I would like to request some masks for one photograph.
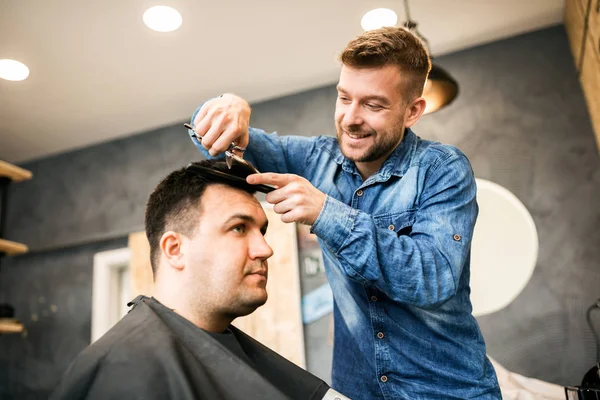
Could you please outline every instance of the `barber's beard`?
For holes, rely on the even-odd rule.
[[[351,155],[346,152],[343,143],[343,139],[344,131],[340,125],[336,123],[337,137],[339,146],[344,156],[354,162],[371,162],[376,161],[385,156],[389,155],[401,141],[404,135],[404,129],[401,124],[397,124],[389,131],[377,132],[373,130],[367,131],[363,131],[359,128],[355,127],[347,127],[346,132],[351,133],[369,135],[373,138],[373,143],[368,147],[359,155]]]

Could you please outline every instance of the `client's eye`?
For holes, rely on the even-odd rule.
[[[240,224],[235,226],[231,229],[234,230],[236,232],[241,233],[245,233],[246,229],[246,226],[244,224]]]

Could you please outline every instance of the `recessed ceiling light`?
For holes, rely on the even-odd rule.
[[[29,75],[29,70],[27,66],[20,62],[14,60],[8,59],[0,59],[0,78],[7,80],[14,81],[20,81],[26,79]]]
[[[362,17],[361,24],[362,28],[366,31],[380,28],[386,26],[395,26],[397,22],[398,18],[396,14],[393,10],[385,8],[378,8],[369,11]]]
[[[155,6],[146,10],[143,15],[143,22],[150,28],[159,32],[169,32],[178,29],[182,23],[182,17],[180,13],[172,7],[164,6]]]

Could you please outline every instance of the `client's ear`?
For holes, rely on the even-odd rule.
[[[159,243],[161,251],[165,259],[170,266],[179,270],[183,269],[185,264],[184,260],[183,243],[184,238],[179,233],[172,231],[166,231],[162,236]]]

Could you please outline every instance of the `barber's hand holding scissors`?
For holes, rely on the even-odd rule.
[[[194,120],[194,130],[197,136],[201,137],[201,143],[208,151],[211,156],[215,156],[231,148],[233,142],[241,148],[247,147],[249,140],[248,128],[251,111],[249,104],[243,99],[233,94],[226,94],[205,103],[201,108]],[[315,222],[325,202],[326,195],[317,189],[305,179],[299,176],[291,174],[261,173],[248,176],[247,181],[251,184],[262,184],[276,186],[278,189],[269,193],[266,198],[269,203],[274,204],[274,211],[281,215],[281,220],[286,223],[295,222],[311,225]]]
[[[251,184],[264,184],[278,187],[278,189],[267,194],[266,201],[274,205],[273,209],[276,213],[281,215],[281,220],[286,223],[293,222],[297,222],[309,225],[313,225],[322,209],[325,203],[326,195],[313,186],[309,181],[302,177],[292,174],[262,173],[247,176],[247,182]]]
[[[249,140],[248,128],[251,111],[249,104],[243,99],[233,94],[225,94],[217,98],[211,100],[204,103],[194,120],[194,129],[197,135],[202,138],[201,143],[208,151],[211,156],[215,156],[222,153],[230,147],[232,142],[242,148],[247,147]]]

